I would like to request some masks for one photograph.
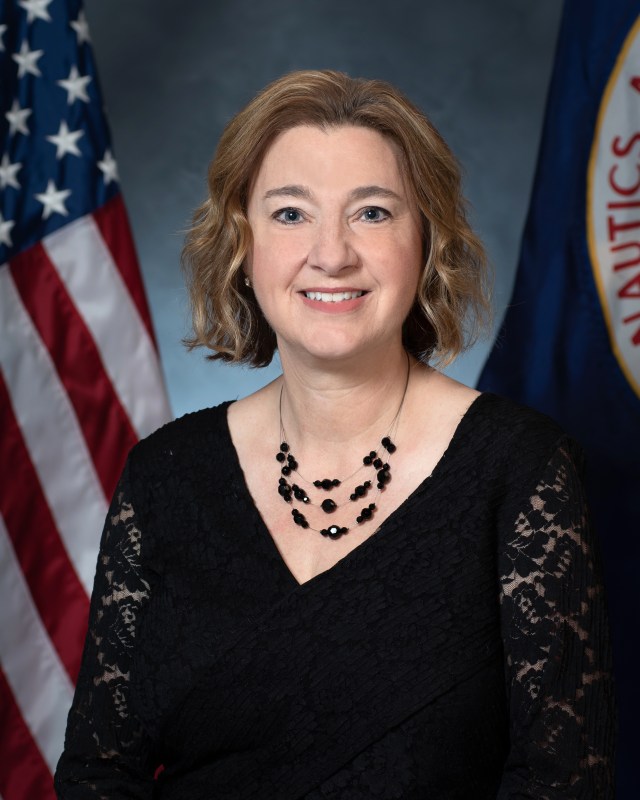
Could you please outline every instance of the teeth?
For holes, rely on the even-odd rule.
[[[305,296],[309,299],[325,302],[339,302],[357,298],[363,295],[364,291],[340,292],[334,292],[330,293],[320,292],[315,292],[305,292]]]

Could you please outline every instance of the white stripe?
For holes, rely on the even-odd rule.
[[[0,268],[0,319],[3,325],[0,340],[0,369],[4,374],[13,409],[58,530],[77,573],[89,597],[92,588],[100,534],[108,506],[75,413],[46,348],[35,329],[6,266]]]
[[[66,720],[73,696],[73,686],[43,626],[33,602],[3,520],[0,515],[0,583],[2,599],[0,606],[0,663],[25,721],[49,768],[53,773],[63,746]]]
[[[91,333],[102,358],[105,369],[139,437],[144,437],[171,418],[156,350],[133,301],[93,218],[90,214],[73,222],[45,238],[42,243]]]

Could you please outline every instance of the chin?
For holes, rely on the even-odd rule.
[[[297,358],[313,359],[323,363],[340,362],[363,357],[368,353],[379,353],[382,346],[380,343],[357,341],[346,341],[342,339],[338,341],[331,341],[330,337],[326,337],[322,341],[320,336],[311,341],[292,343],[285,346]]]

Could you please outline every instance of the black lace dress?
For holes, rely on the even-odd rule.
[[[226,405],[192,414],[164,427],[132,450],[111,506],[102,539],[85,653],[55,783],[60,798],[268,799],[347,800],[613,798],[613,705],[606,617],[577,467],[581,458],[575,445],[547,419],[488,393],[476,398],[432,475],[367,540],[330,569],[300,586],[283,562],[248,493],[226,423]]]

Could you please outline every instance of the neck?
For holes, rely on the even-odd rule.
[[[335,469],[343,466],[347,470],[355,458],[373,447],[388,433],[402,401],[406,385],[409,362],[406,352],[399,345],[394,351],[368,358],[360,357],[349,362],[333,363],[330,369],[313,364],[302,363],[281,353],[283,369],[282,400],[282,416],[284,427],[297,456],[305,461],[310,457],[317,465],[324,460]]]

